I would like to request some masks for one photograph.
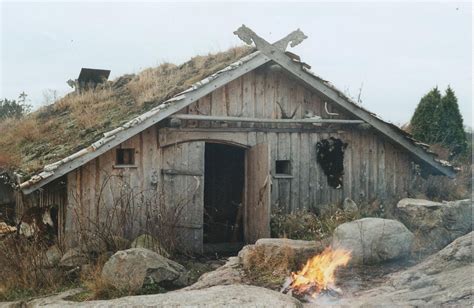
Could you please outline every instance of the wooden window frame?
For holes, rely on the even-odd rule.
[[[275,178],[293,178],[291,160],[275,160]],[[283,165],[284,166],[279,166],[279,165]],[[284,172],[279,172],[279,171],[283,171]]]
[[[135,160],[135,149],[133,148],[118,148],[116,149],[115,158],[115,163],[114,168],[134,168],[136,167]],[[126,154],[129,158],[125,161]]]

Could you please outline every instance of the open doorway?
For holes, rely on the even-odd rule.
[[[206,143],[205,148],[205,170],[204,201],[204,244],[207,244],[215,249],[219,246],[214,244],[222,244],[219,250],[232,247],[244,242],[243,217],[243,204],[242,199],[244,186],[245,168],[245,149],[229,145],[210,143]]]

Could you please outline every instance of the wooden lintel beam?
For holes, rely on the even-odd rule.
[[[171,116],[171,118],[181,120],[206,121],[229,122],[240,122],[263,123],[278,123],[301,124],[361,124],[366,122],[359,120],[333,119],[310,118],[300,119],[272,119],[260,118],[240,117],[218,116],[195,115],[189,114],[178,114]]]

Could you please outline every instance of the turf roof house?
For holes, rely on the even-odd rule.
[[[126,187],[140,193],[139,199],[144,203],[147,196],[159,194],[150,205],[154,208],[183,206],[178,225],[182,247],[201,253],[205,243],[252,242],[259,238],[270,236],[270,210],[277,208],[287,212],[302,208],[319,209],[325,205],[340,203],[346,196],[358,201],[406,195],[407,185],[415,175],[415,163],[431,174],[455,176],[450,166],[437,160],[424,144],[418,143],[396,126],[385,122],[352,101],[328,82],[310,72],[307,64],[301,62],[298,56],[285,51],[288,45],[295,46],[307,37],[299,29],[271,45],[243,25],[235,33],[248,44],[255,43],[256,48],[227,67],[194,84],[191,88],[163,102],[103,136],[89,146],[55,163],[45,166],[43,170],[21,183],[22,196],[19,206],[57,206],[59,210],[59,236],[69,242],[74,242],[77,228],[75,215],[87,217],[91,222],[101,220]],[[132,231],[128,230],[124,236],[133,237],[143,229],[145,217],[138,217]]]

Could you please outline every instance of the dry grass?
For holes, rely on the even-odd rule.
[[[246,278],[250,280],[252,284],[273,289],[280,287],[284,281],[286,277],[288,277],[292,271],[296,270],[298,265],[296,259],[297,259],[292,249],[288,247],[284,247],[278,251],[278,254],[267,253],[265,250],[266,246],[255,246],[248,252],[248,264],[243,268],[246,274]]]
[[[11,236],[0,241],[0,301],[7,301],[54,292],[72,285],[72,281],[69,280],[65,273],[47,263],[45,255],[47,247],[45,244],[37,240],[32,240],[21,237]]]
[[[44,107],[19,120],[6,120],[0,124],[0,168],[21,170],[27,174],[35,173],[43,166],[63,158],[101,138],[103,133],[116,127],[136,116],[156,106],[161,102],[186,89],[196,82],[225,67],[245,55],[251,53],[251,48],[237,47],[224,52],[195,57],[180,66],[165,63],[156,68],[149,68],[136,75],[127,75],[105,84],[92,90],[70,93],[53,104]]]
[[[272,237],[306,240],[320,240],[332,235],[335,228],[342,223],[360,218],[360,213],[346,213],[340,209],[329,211],[321,215],[319,215],[307,210],[298,210],[292,213],[287,214],[277,210],[271,216],[271,231]]]
[[[105,256],[99,257],[95,263],[87,267],[82,271],[81,270],[80,279],[81,285],[87,290],[79,295],[80,299],[76,297],[76,300],[84,301],[89,300],[93,300],[108,299],[115,298],[123,296],[132,295],[133,293],[117,289],[105,282],[101,275],[103,267],[108,259]]]
[[[469,198],[472,190],[472,174],[469,166],[462,166],[461,172],[458,173],[455,179],[450,179],[444,176],[429,176],[425,179],[419,178],[411,184],[409,191],[409,197],[432,200],[435,201],[451,201]]]

